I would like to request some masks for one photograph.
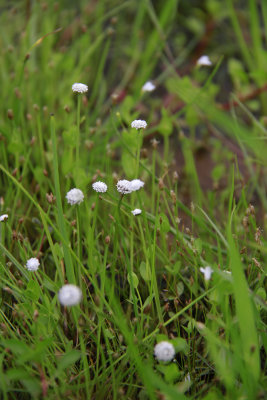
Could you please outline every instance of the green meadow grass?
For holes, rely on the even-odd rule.
[[[0,1],[1,86],[0,127],[1,179],[0,210],[9,217],[0,223],[0,277],[1,297],[0,320],[0,398],[5,399],[202,399],[263,399],[266,394],[266,268],[267,254],[266,143],[267,3],[263,0],[152,1],[148,0],[49,1]],[[81,287],[83,297],[81,303],[72,307],[61,306],[57,293],[66,282]],[[154,345],[167,340],[175,346],[176,356],[170,363],[159,362],[154,356]],[[115,187],[118,179],[140,179],[146,184],[138,191],[121,196]],[[74,187],[84,192],[84,201],[78,205],[69,205],[65,195]],[[92,183],[99,180],[108,184],[108,192],[100,194],[92,190]],[[72,84],[80,81],[90,88],[86,94],[73,94]],[[203,53],[210,56],[212,67],[197,67],[196,61]],[[40,266],[37,272],[28,271],[25,264],[32,257],[39,258]],[[148,128],[138,131],[131,128],[131,122],[136,119],[146,120]],[[157,87],[153,92],[142,92],[142,85],[151,79]],[[213,268],[211,279],[205,280],[200,268]],[[136,217],[130,212],[139,207],[143,212]]]

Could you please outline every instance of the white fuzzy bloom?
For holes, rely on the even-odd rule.
[[[0,222],[2,222],[6,220],[7,218],[8,220],[8,214],[4,214],[0,216]]]
[[[107,190],[107,186],[104,182],[98,181],[92,184],[93,189],[97,192],[105,193]]]
[[[211,60],[210,59],[207,55],[204,55],[200,57],[197,61],[197,65],[200,66],[211,66],[212,64]]]
[[[143,187],[144,186],[144,182],[139,179],[135,179],[130,182],[131,191],[136,191]]]
[[[141,209],[135,209],[130,212],[135,216],[139,215],[143,212],[142,211]]]
[[[64,306],[73,306],[79,304],[82,298],[82,292],[80,288],[72,284],[66,284],[59,290],[58,294],[59,302]]]
[[[37,271],[39,267],[40,263],[38,259],[36,258],[29,258],[31,259],[27,260],[26,267],[29,271]]]
[[[144,129],[148,126],[147,125],[146,121],[142,120],[134,120],[133,122],[132,120],[131,127],[133,128],[140,129]]]
[[[156,87],[151,81],[148,81],[143,85],[142,90],[144,92],[150,92],[154,91]]]
[[[118,192],[124,194],[128,194],[132,192],[131,183],[130,181],[126,180],[119,180],[117,183],[116,187],[117,187]]]
[[[173,359],[175,355],[175,350],[174,346],[170,343],[166,341],[163,341],[159,343],[154,347],[154,354],[158,361],[168,362],[172,360],[174,360]]]
[[[83,192],[79,189],[75,188],[73,188],[66,194],[66,198],[69,204],[73,205],[75,204],[79,204],[84,200],[84,196]]]
[[[204,279],[207,281],[211,279],[211,276],[214,271],[213,270],[210,266],[208,266],[204,268],[201,267],[200,270],[203,274],[204,275]]]
[[[88,86],[84,84],[80,83],[74,83],[72,86],[72,88],[73,92],[78,93],[86,93],[88,90]]]

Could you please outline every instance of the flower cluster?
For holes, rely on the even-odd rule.
[[[206,268],[201,267],[200,270],[203,274],[204,275],[204,279],[207,281],[211,279],[211,276],[213,272],[213,269],[209,266],[204,267]]]
[[[97,192],[104,193],[107,191],[107,186],[104,182],[98,181],[92,184],[92,188]]]
[[[148,81],[143,85],[142,90],[144,92],[150,92],[154,91],[156,87],[151,81]]]
[[[132,120],[131,127],[134,128],[138,130],[139,129],[144,129],[148,126],[147,125],[146,121],[142,120],[134,120],[133,122]]]
[[[40,265],[40,263],[38,259],[36,258],[29,258],[31,259],[27,260],[26,264],[26,268],[30,271],[37,271]]]
[[[157,360],[160,361],[164,362],[168,362],[172,361],[175,355],[175,350],[174,346],[170,343],[166,341],[161,341],[163,342],[159,342],[154,348],[154,354]]]
[[[64,306],[73,306],[79,304],[82,298],[82,293],[80,288],[75,285],[71,284],[66,284],[59,290],[58,295],[59,302]]]
[[[141,209],[135,209],[130,212],[135,216],[139,215],[143,212],[142,211]]]
[[[84,84],[80,83],[75,83],[72,85],[72,89],[74,93],[86,93],[88,90],[88,86]]]
[[[117,183],[117,189],[119,193],[124,194],[128,194],[138,190],[144,186],[144,182],[139,179],[135,179],[131,181],[125,180],[119,180]]]
[[[200,57],[197,61],[197,65],[200,66],[211,66],[212,64],[211,60],[210,59],[207,55],[204,55]]]
[[[4,214],[0,216],[0,222],[2,222],[6,220],[7,218],[8,220],[8,214]]]
[[[79,204],[84,200],[84,196],[83,192],[79,189],[75,188],[73,188],[66,194],[66,198],[69,204],[73,205],[78,204]]]

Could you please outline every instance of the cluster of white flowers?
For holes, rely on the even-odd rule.
[[[74,93],[86,93],[88,90],[88,86],[84,84],[80,83],[75,83],[72,85],[72,89]]]
[[[79,189],[75,188],[73,188],[66,194],[66,198],[69,204],[73,205],[78,204],[79,204],[84,200],[84,196],[83,192]]]
[[[82,298],[82,293],[80,288],[75,285],[71,284],[66,284],[59,290],[58,295],[59,302],[64,306],[73,306],[79,304]]]
[[[174,359],[175,354],[175,350],[174,346],[170,343],[166,341],[161,341],[163,342],[159,342],[154,348],[154,354],[156,358],[158,361],[169,362]]]
[[[197,61],[197,65],[200,66],[211,66],[212,64],[211,60],[210,59],[207,55],[204,55],[200,57]]]
[[[148,126],[147,125],[146,121],[142,120],[134,120],[133,122],[132,120],[131,127],[134,128],[138,130],[139,129],[144,129]]]
[[[37,271],[40,265],[40,263],[38,259],[36,258],[29,258],[31,259],[27,260],[26,264],[26,268],[30,271]]]
[[[93,189],[97,192],[104,193],[107,191],[107,186],[104,182],[98,181],[92,184]]]
[[[130,212],[135,216],[139,215],[143,212],[142,211],[141,209],[135,209]]]
[[[211,279],[211,276],[213,272],[213,269],[209,266],[204,267],[206,268],[201,267],[200,270],[203,274],[204,275],[204,279],[207,281]]]
[[[0,216],[0,222],[2,222],[6,220],[7,218],[8,220],[8,214],[4,214]]]
[[[142,90],[144,92],[150,92],[154,91],[156,87],[151,81],[148,81],[143,85]]]
[[[138,190],[144,186],[144,182],[139,179],[135,179],[131,181],[125,180],[119,180],[117,183],[117,189],[119,193],[124,194],[128,194]]]

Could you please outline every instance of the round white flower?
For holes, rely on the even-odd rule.
[[[130,212],[135,216],[139,215],[143,212],[142,211],[141,209],[135,209]]]
[[[88,90],[88,86],[84,84],[80,83],[74,83],[72,86],[72,88],[73,92],[78,93],[86,93]]]
[[[147,125],[146,121],[142,120],[134,120],[133,122],[132,120],[131,127],[133,128],[140,129],[144,129],[148,126]]]
[[[93,189],[97,192],[105,193],[107,190],[107,186],[104,182],[98,181],[92,184]]]
[[[83,192],[79,189],[75,188],[73,188],[66,194],[66,198],[69,204],[73,205],[75,204],[79,204],[84,200],[84,196]]]
[[[136,191],[143,187],[144,186],[144,182],[139,179],[135,179],[130,182],[131,191]]]
[[[210,59],[207,55],[204,55],[200,57],[197,61],[197,65],[200,66],[211,66],[212,64],[211,60]]]
[[[116,187],[117,187],[118,192],[124,194],[128,194],[132,192],[131,183],[130,181],[126,180],[119,180],[117,183]]]
[[[58,294],[59,302],[64,306],[71,306],[79,304],[82,298],[82,293],[80,288],[72,284],[66,284],[59,290]]]
[[[204,275],[204,279],[207,281],[211,279],[211,276],[213,272],[213,269],[209,266],[204,267],[206,268],[202,268],[201,266],[200,270],[203,274]]]
[[[172,360],[174,360],[173,359],[175,355],[175,350],[174,346],[170,343],[166,341],[162,341],[155,346],[154,350],[154,354],[158,361],[168,362]]]
[[[156,87],[151,81],[148,81],[143,85],[142,90],[144,92],[150,92],[154,91]]]
[[[27,260],[26,267],[29,271],[37,271],[39,267],[40,263],[38,259],[36,258],[29,258],[31,259]]]
[[[7,218],[8,220],[8,214],[4,214],[0,216],[0,222],[2,222],[6,220]]]

